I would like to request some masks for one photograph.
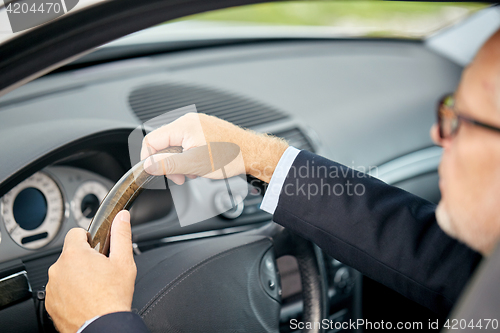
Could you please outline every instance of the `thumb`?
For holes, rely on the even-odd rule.
[[[110,251],[109,258],[112,260],[128,261],[129,260],[133,261],[132,238],[130,219],[130,213],[126,210],[122,210],[116,215],[112,224],[111,230],[110,243]]]
[[[238,145],[228,142],[212,142],[206,145],[193,148],[178,154],[165,154],[161,153],[150,156],[144,163],[144,169],[149,173],[153,175],[167,175],[174,174],[204,176],[222,168],[232,162],[240,154],[240,149]]]
[[[153,155],[146,159],[144,163],[144,168],[150,175],[167,175],[178,174],[182,175],[189,174],[194,174],[198,176],[201,176],[213,171],[208,146],[203,146],[190,149],[182,153],[176,154],[161,153]]]

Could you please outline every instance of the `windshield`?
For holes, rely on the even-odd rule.
[[[455,3],[380,1],[301,1],[292,2],[267,3],[228,8],[199,14],[168,22],[156,27],[129,36],[110,44],[114,46],[126,44],[146,43],[158,41],[177,41],[234,38],[280,38],[295,37],[312,38],[373,37],[422,39],[440,30],[463,20],[475,12],[488,6],[480,3]]]
[[[156,35],[147,29],[147,42],[157,40],[170,41],[199,39],[272,37],[276,38],[291,37],[374,37],[423,38],[437,31],[460,21],[488,5],[477,3],[453,3],[382,1],[317,1],[297,2],[266,3],[223,9],[195,15],[168,22],[154,29]],[[63,6],[41,6],[27,5],[31,0],[25,0],[22,4],[17,1],[7,3],[2,6],[0,1],[0,44],[21,34],[69,13],[77,11],[103,0],[62,0]],[[145,42],[133,34],[134,38],[126,37],[116,43]]]

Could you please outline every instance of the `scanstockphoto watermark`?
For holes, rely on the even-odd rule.
[[[420,330],[431,330],[438,329],[438,322],[431,322],[429,319],[428,323],[422,322],[398,322],[394,323],[390,321],[386,321],[382,320],[373,322],[365,319],[360,319],[354,320],[350,319],[347,321],[337,321],[326,319],[324,319],[320,322],[302,322],[292,318],[290,321],[290,329],[295,330],[303,330],[305,329],[310,330],[314,329],[335,330],[356,330],[360,329],[369,330],[413,330],[411,331]]]
[[[355,166],[354,161],[351,168],[340,164],[326,165],[309,160],[303,165],[297,166],[293,165],[288,169],[283,168],[274,170],[269,167],[264,169],[263,173],[255,167],[251,166],[252,170],[257,177],[269,174],[275,179],[287,180],[284,183],[282,188],[272,186],[267,188],[267,191],[281,191],[275,195],[297,196],[306,197],[309,201],[312,197],[319,196],[363,196],[366,192],[364,180],[377,175],[379,170],[375,167]]]
[[[365,319],[358,319],[354,320],[350,319],[345,321],[337,321],[328,319],[324,319],[320,322],[303,322],[296,319],[290,320],[290,329],[295,330],[317,330],[321,329],[328,330],[357,330],[361,329],[366,330],[407,330],[414,331],[418,330],[433,331],[437,331],[442,329],[455,330],[486,330],[490,331],[499,329],[499,323],[498,319],[478,318],[476,319],[447,319],[443,324],[439,319],[433,320],[429,319],[426,321],[400,321],[396,322],[380,320],[381,321],[372,321]]]

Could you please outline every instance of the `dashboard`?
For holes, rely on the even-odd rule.
[[[44,247],[56,237],[63,226],[65,230],[69,227],[79,227],[87,229],[101,202],[111,187],[110,181],[104,178],[81,169],[58,167],[50,167],[36,173],[19,184],[3,196],[1,203],[1,212],[3,221],[8,234],[15,243],[25,249],[35,250]]]
[[[9,322],[12,313],[26,313],[26,302],[37,303],[37,292],[47,283],[47,269],[58,258],[67,230],[76,227],[87,227],[100,202],[112,186],[131,166],[128,137],[135,128],[154,116],[192,104],[201,112],[214,115],[259,132],[271,133],[284,138],[295,147],[312,151],[356,169],[378,170],[380,178],[435,201],[437,188],[435,172],[440,152],[433,150],[428,130],[434,121],[433,110],[436,96],[441,92],[453,91],[461,72],[461,67],[427,49],[423,43],[412,41],[328,40],[245,44],[175,52],[102,64],[44,76],[0,98],[0,151],[5,158],[0,169],[0,279],[25,271],[29,290],[14,302],[2,304],[0,294],[0,325]],[[247,231],[272,222],[272,216],[258,209],[263,195],[257,188],[248,187],[248,194],[239,206],[229,212],[220,193],[225,187],[224,182],[205,179],[175,188],[145,190],[131,208],[134,249],[136,254],[173,242]],[[325,255],[324,265],[329,285],[330,318],[338,321],[361,317],[361,274]],[[283,287],[282,321],[299,317],[301,312],[300,287],[296,262],[285,257],[278,261]],[[212,216],[199,223],[181,227],[178,216],[181,211],[205,210]],[[183,197],[181,208],[173,198]],[[282,332],[290,331],[283,325]]]
[[[1,198],[1,220],[5,234],[2,243],[0,258],[4,261],[35,253],[41,250],[61,247],[66,233],[72,228],[79,227],[87,230],[101,202],[115,182],[97,173],[76,167],[55,164],[38,171],[18,184]],[[186,233],[186,229],[180,226],[177,210],[195,210],[213,218],[205,220],[190,229],[197,230],[230,229],[241,224],[262,222],[270,220],[270,216],[258,209],[262,199],[260,191],[248,185],[241,191],[244,196],[233,208],[227,207],[227,196],[223,195],[226,189],[224,181],[199,179],[195,182],[188,182],[183,186],[174,186],[177,199],[183,201],[174,207],[171,190],[165,187],[165,180],[160,176],[156,181],[159,185],[145,191],[131,208],[132,224],[134,228],[134,241],[141,244],[152,238],[177,236]]]

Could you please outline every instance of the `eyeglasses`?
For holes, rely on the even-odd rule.
[[[455,99],[452,94],[448,94],[442,98],[439,102],[437,110],[437,118],[439,131],[439,135],[441,139],[445,139],[454,137],[457,133],[459,129],[461,122],[465,122],[484,128],[498,132],[500,132],[500,128],[495,126],[483,123],[463,115],[459,114],[455,108]]]

